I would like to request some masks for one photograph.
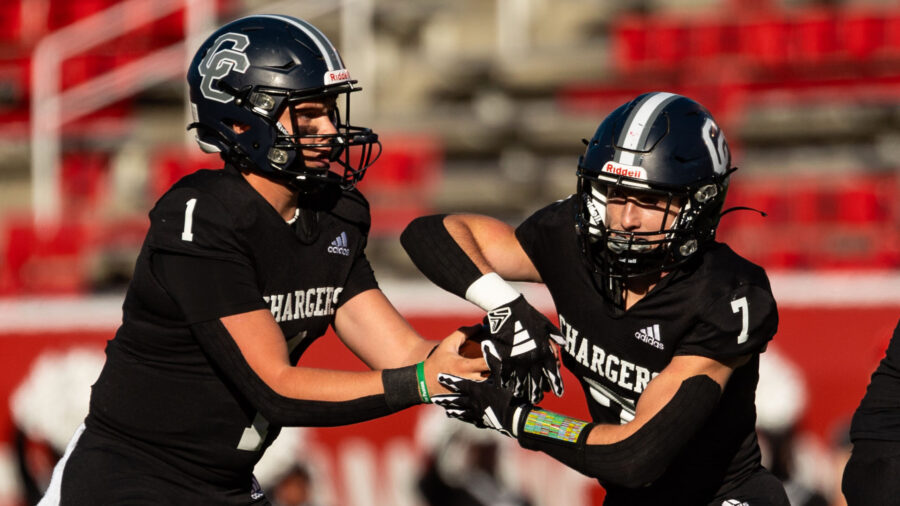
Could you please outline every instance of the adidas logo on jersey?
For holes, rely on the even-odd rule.
[[[660,350],[664,349],[664,346],[661,340],[659,324],[655,324],[635,332],[635,338]]]
[[[341,234],[333,240],[327,248],[327,252],[334,254],[339,254],[345,256],[350,256],[350,250],[348,246],[348,240],[346,232],[341,232]]]

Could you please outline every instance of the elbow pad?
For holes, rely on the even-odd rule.
[[[224,380],[232,385],[273,425],[320,427],[352,424],[388,415],[420,402],[416,382],[415,366],[383,371],[382,379],[386,394],[371,395],[345,401],[322,401],[295,399],[280,395],[268,386],[249,366],[236,343],[219,319],[191,325],[192,332],[211,360],[213,366]]]
[[[574,444],[558,438],[549,438],[529,429],[527,423],[519,433],[519,440],[522,447],[544,452],[583,474],[596,478],[604,483],[631,488],[637,488],[653,482],[663,474],[673,459],[713,412],[718,402],[721,391],[719,384],[706,375],[697,375],[684,380],[675,395],[655,416],[628,438],[616,443],[603,445],[589,445],[586,440],[594,423],[580,431]]]
[[[438,286],[460,297],[465,298],[468,287],[483,275],[474,263],[456,242],[447,230],[443,221],[446,215],[442,214],[417,218],[410,223],[401,234],[400,241],[407,254],[415,265],[427,278]]]

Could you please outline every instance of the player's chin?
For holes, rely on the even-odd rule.
[[[323,157],[319,156],[312,157],[306,157],[304,160],[306,167],[310,169],[320,170],[324,172],[330,169],[331,164],[328,160]]]

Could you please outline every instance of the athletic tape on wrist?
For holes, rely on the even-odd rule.
[[[570,443],[576,443],[583,429],[591,423],[580,420],[539,408],[534,408],[528,414],[524,423],[523,432],[534,436],[548,438]]]
[[[412,365],[395,369],[386,369],[382,371],[382,379],[385,395],[386,402],[391,409],[395,411],[421,403],[422,401],[419,390],[417,378],[417,367]]]
[[[508,303],[518,298],[521,294],[500,276],[495,272],[490,272],[482,276],[472,283],[467,289],[464,297],[486,311],[490,311]]]
[[[431,403],[431,401],[426,382],[425,378],[424,367],[424,361],[416,364],[416,373],[418,392],[420,399],[423,403]]]

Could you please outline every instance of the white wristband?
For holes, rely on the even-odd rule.
[[[471,284],[467,289],[465,296],[466,299],[480,307],[486,311],[490,311],[510,302],[520,296],[520,293],[494,271],[483,275]]]
[[[520,422],[521,416],[524,410],[524,406],[518,406],[514,413],[512,424],[510,430],[514,438],[518,438],[519,434],[518,433],[518,427]]]

